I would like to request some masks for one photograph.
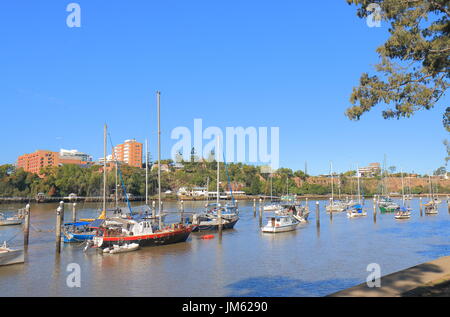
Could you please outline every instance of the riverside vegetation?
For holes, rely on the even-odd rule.
[[[74,193],[80,196],[100,196],[102,192],[102,167],[98,165],[86,167],[75,165],[67,165],[56,167],[47,167],[41,170],[42,177],[27,172],[10,164],[0,165],[0,197],[32,197],[41,192],[49,196],[62,197]],[[174,193],[180,188],[184,187],[190,189],[197,187],[206,187],[209,177],[209,190],[214,191],[216,187],[216,162],[182,162],[182,168],[175,168],[170,159],[162,162],[170,171],[162,173],[162,192],[170,190]],[[261,173],[261,169],[256,166],[239,163],[231,163],[221,167],[221,177],[224,181],[220,185],[222,190],[229,190],[229,183],[234,191],[239,190],[248,195],[270,195],[270,174]],[[272,174],[272,194],[279,196],[288,193],[300,195],[326,195],[331,193],[331,181],[325,177],[311,177],[300,170],[294,171],[288,168],[281,168]],[[124,165],[120,168],[124,185],[127,192],[136,196],[145,196],[145,169],[137,168]],[[335,195],[340,185],[341,194],[350,195],[356,193],[355,171],[349,171],[335,176]],[[374,177],[361,179],[361,191],[363,195],[369,196],[381,192],[382,177],[379,175]],[[411,184],[411,194],[417,194],[429,193],[429,188],[424,175],[417,178],[423,182],[419,185]],[[155,195],[157,191],[157,170],[149,171],[149,195]],[[114,194],[115,184],[115,174],[113,169],[107,176],[107,190],[109,194]],[[437,182],[432,186],[435,193],[450,193],[450,186],[446,183]],[[393,174],[389,176],[399,178],[401,173]],[[118,190],[123,193],[121,185]]]

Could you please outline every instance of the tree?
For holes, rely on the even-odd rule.
[[[350,98],[352,105],[345,113],[351,120],[359,120],[362,114],[369,111],[375,106],[382,103],[389,107],[382,112],[384,118],[396,118],[409,117],[417,111],[424,109],[431,109],[442,97],[449,86],[450,74],[450,2],[446,0],[347,0],[348,3],[358,6],[357,15],[361,18],[367,18],[371,13],[369,4],[373,3],[381,7],[381,20],[390,23],[390,37],[377,51],[381,59],[380,63],[376,65],[377,74],[372,76],[367,73],[363,73],[360,79],[359,86],[354,88]],[[443,115],[443,124],[450,133],[450,106]]]
[[[391,166],[388,168],[391,174],[394,174],[396,171],[396,166]]]
[[[446,174],[446,169],[445,167],[441,167],[437,169],[436,169],[433,174],[433,175],[437,176]]]

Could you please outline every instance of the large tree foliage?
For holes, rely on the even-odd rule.
[[[357,15],[362,18],[366,18],[373,14],[371,2],[379,6],[382,23],[388,23],[390,36],[386,42],[377,49],[381,61],[375,66],[377,74],[373,75],[364,72],[361,76],[359,86],[354,88],[350,98],[352,105],[345,113],[352,120],[359,120],[361,115],[379,104],[384,104],[385,108],[382,112],[383,118],[396,118],[409,117],[419,110],[432,108],[441,98],[449,86],[450,74],[450,0],[346,0],[350,4],[358,6]],[[447,108],[443,121],[445,127],[449,130],[450,108]]]

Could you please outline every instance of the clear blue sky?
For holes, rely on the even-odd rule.
[[[382,107],[378,107],[357,122],[351,122],[344,115],[352,88],[356,85],[362,72],[371,71],[378,58],[374,49],[386,40],[388,25],[382,24],[382,28],[369,28],[365,21],[356,17],[356,9],[342,0],[326,1],[270,0],[208,0],[174,1],[136,0],[132,1],[78,0],[81,7],[81,28],[67,28],[65,7],[72,1],[30,1],[17,0],[0,2],[0,85],[0,163],[14,163],[18,155],[40,149],[58,150],[62,148],[75,149],[89,153],[98,159],[102,154],[102,124],[107,121],[115,144],[131,137],[141,141],[149,137],[153,158],[156,150],[156,119],[155,90],[162,90],[163,157],[168,157],[174,141],[170,139],[170,131],[177,126],[193,127],[193,118],[202,118],[204,126],[280,127],[280,165],[294,169],[304,169],[304,162],[308,160],[308,171],[313,174],[328,173],[330,160],[338,171],[346,170],[357,163],[361,166],[388,158],[388,164],[424,173],[443,165],[446,154],[442,141],[448,136],[441,124],[441,117],[449,98],[444,99],[435,109],[418,113],[411,119],[385,121],[381,116]]]

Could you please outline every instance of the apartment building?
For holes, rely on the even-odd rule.
[[[134,139],[127,140],[122,144],[120,144],[114,147],[114,159],[119,160],[117,161],[123,162],[130,166],[142,168],[143,147],[142,143],[138,142]]]
[[[61,150],[61,152],[55,152],[47,150],[38,150],[33,153],[26,154],[19,156],[17,160],[17,167],[22,168],[26,171],[32,173],[39,174],[37,175],[42,176],[40,173],[42,168],[49,166],[58,166],[66,164],[70,164],[83,165],[89,164],[92,160],[89,155],[73,150],[69,151],[65,150]]]

